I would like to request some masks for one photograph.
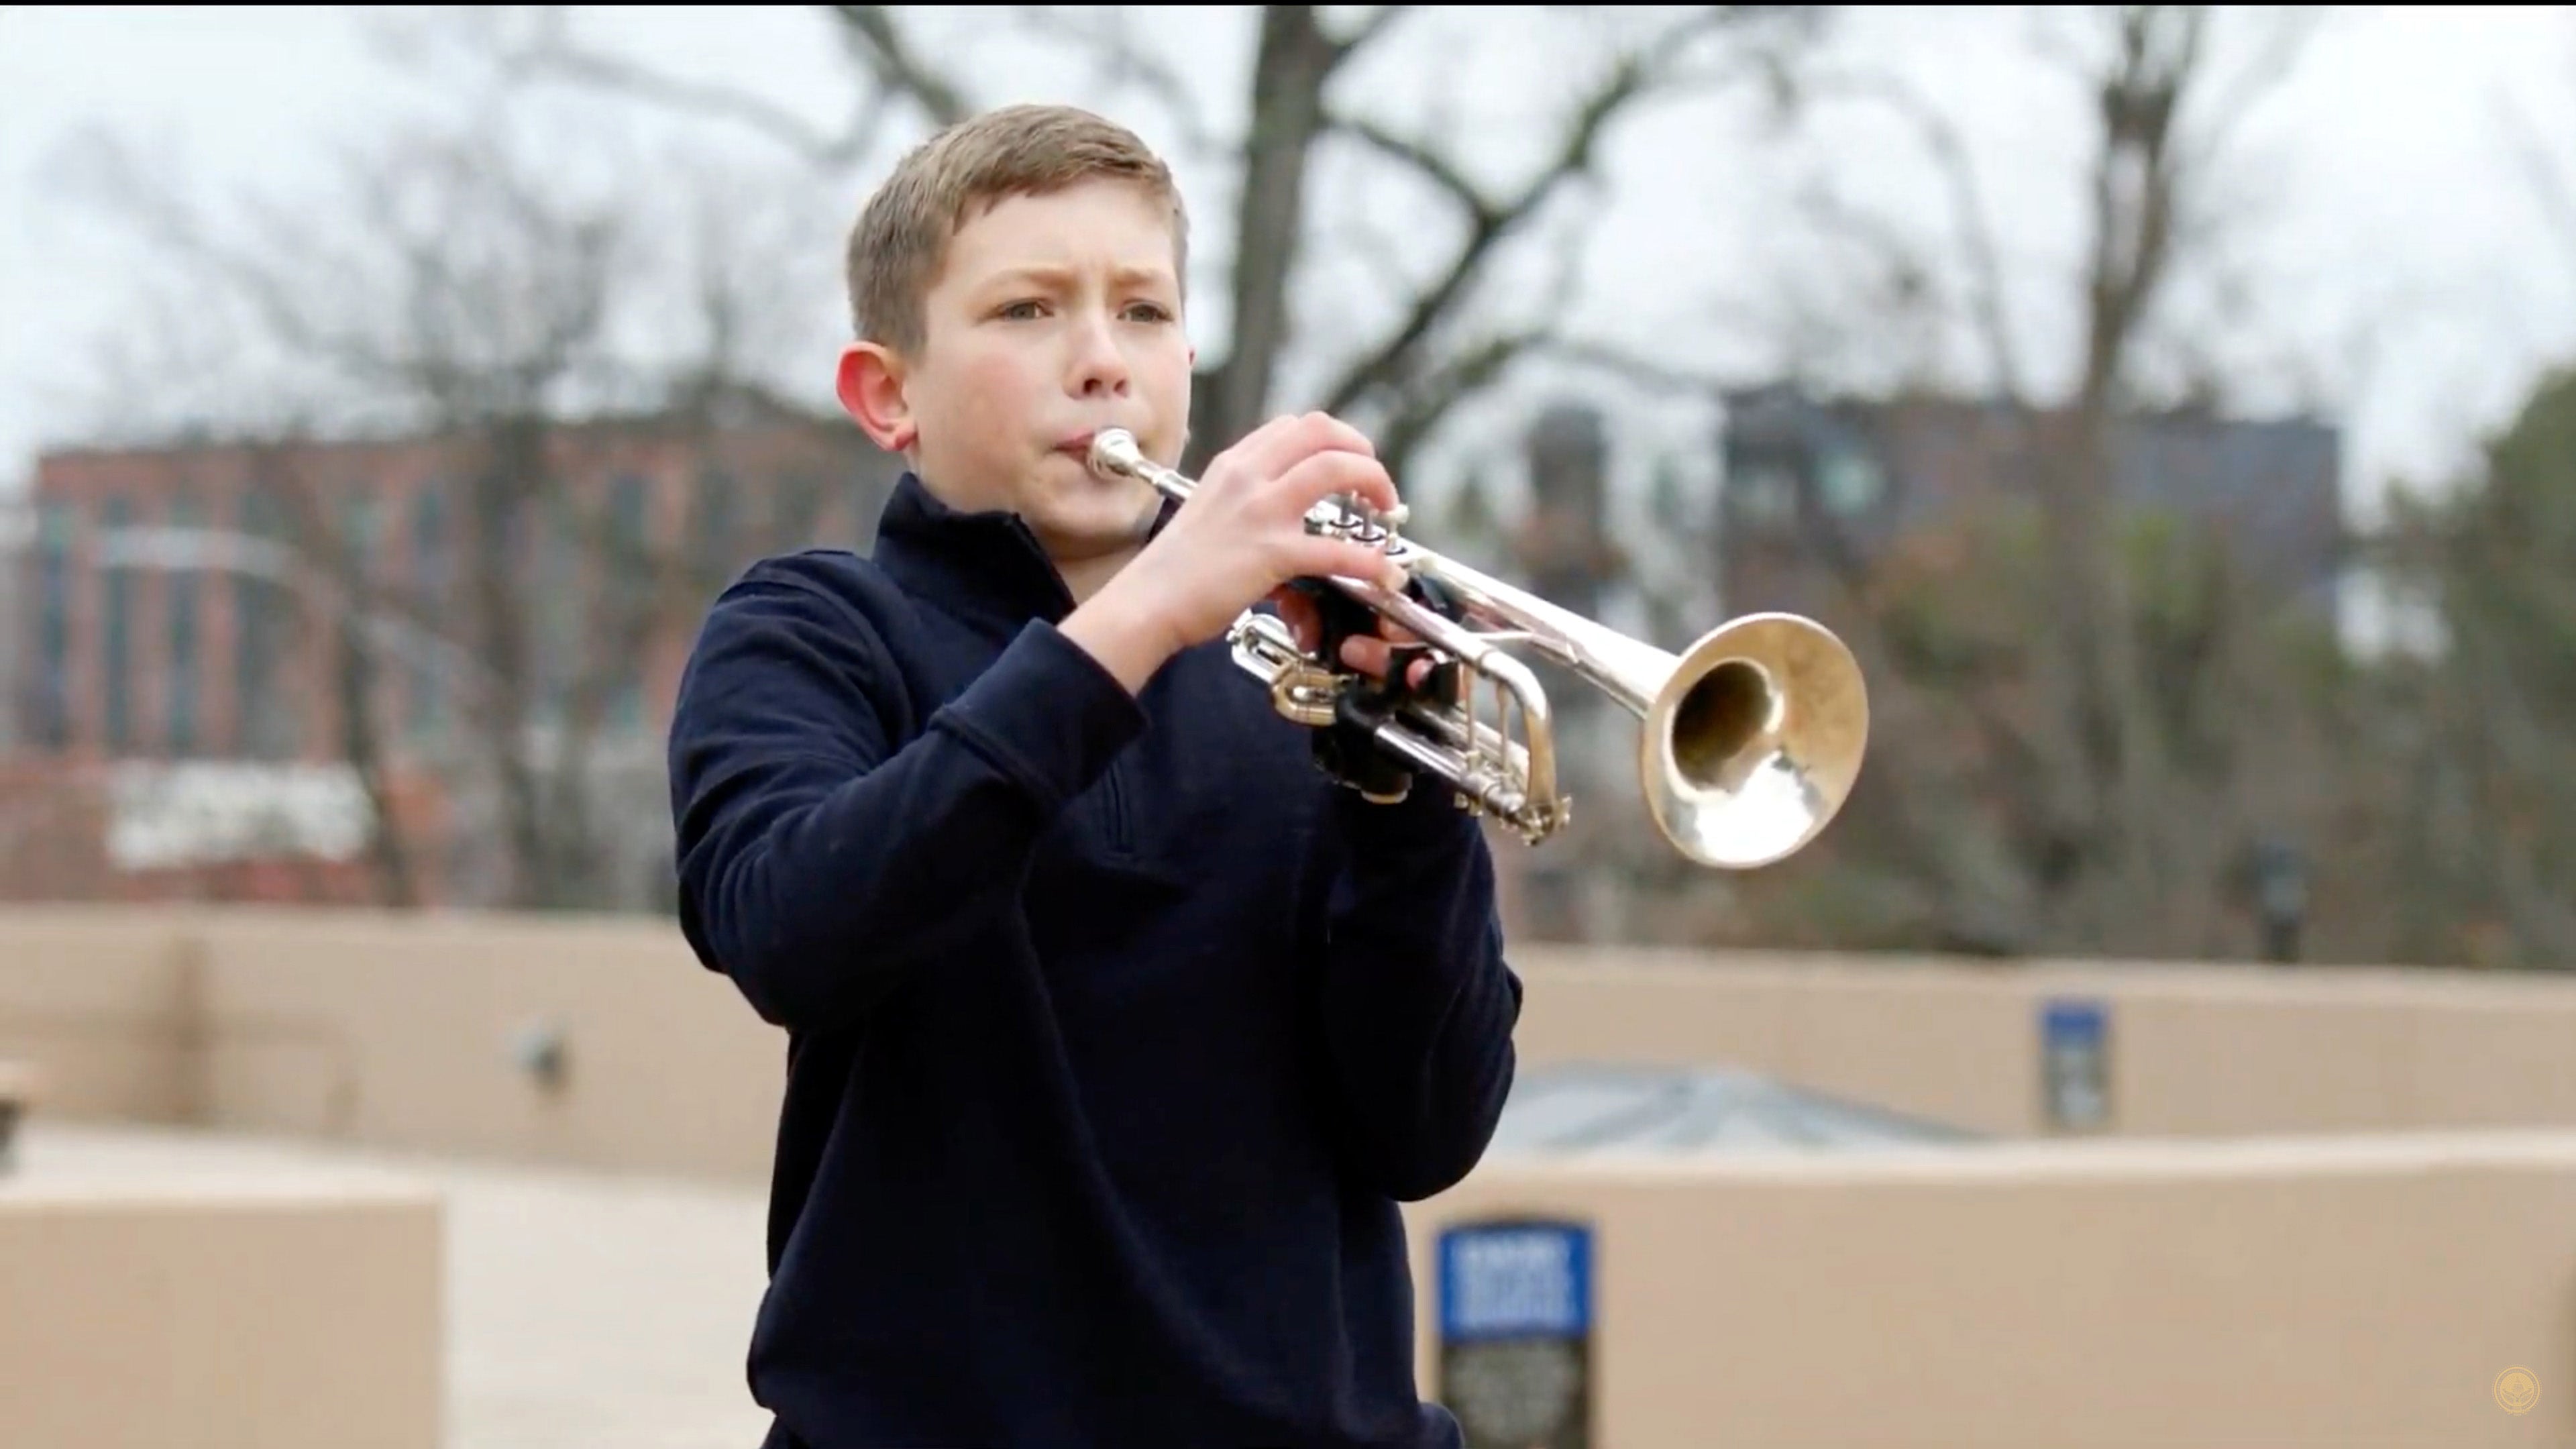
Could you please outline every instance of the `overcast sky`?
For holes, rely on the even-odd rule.
[[[2256,283],[2227,343],[2255,397],[2295,398],[2314,372],[2350,435],[2347,484],[2364,515],[2382,477],[2453,467],[2548,359],[2576,354],[2576,237],[2550,234],[2508,146],[2498,103],[2509,100],[2559,143],[2563,173],[2576,183],[2576,21],[2567,9],[2390,7],[2354,12],[2313,43],[2295,77],[2250,120],[2229,184],[2265,209],[2242,251]],[[64,10],[0,7],[0,488],[21,485],[39,447],[79,441],[97,418],[99,338],[134,317],[133,257],[48,187],[48,160],[78,127],[99,124],[156,147],[214,196],[249,189],[291,199],[321,182],[331,145],[357,140],[402,111],[453,103],[384,65],[350,13],[324,9]],[[1827,122],[1799,147],[1764,147],[1736,107],[1669,107],[1621,132],[1591,254],[1582,313],[1591,332],[1701,365],[1741,360],[1749,343],[1711,319],[1776,298],[1786,276],[1815,274],[1810,240],[1786,223],[1788,191],[1818,167],[1938,236],[1940,192],[1902,132],[1852,119]],[[2005,250],[2027,348],[2054,373],[2068,354],[2065,276],[2080,243],[2081,116],[2072,94],[2032,59],[2026,23],[1988,11],[1864,15],[1847,52],[1897,65],[1937,98],[1970,137]],[[690,74],[751,84],[822,123],[840,114],[848,85],[824,31],[801,10],[602,11],[582,23],[631,54]],[[1360,77],[1398,120],[1422,113],[1424,75],[1444,77],[1482,160],[1504,175],[1564,85],[1550,33],[1461,19]],[[1062,54],[969,41],[973,17],[932,37],[984,100],[1098,97]],[[1154,24],[1165,53],[1223,97],[1246,56],[1246,18],[1220,10]],[[813,355],[799,362],[819,386],[828,369],[828,324],[839,313],[826,229],[816,235]],[[1347,260],[1309,285],[1305,314],[1376,306]],[[1196,205],[1211,247],[1222,246],[1223,197],[1203,190]],[[1143,106],[1121,112],[1160,144],[1177,139],[1161,113]],[[1683,413],[1642,416],[1636,426],[1702,427]],[[1501,404],[1478,414],[1499,432],[1518,423]],[[1218,127],[1238,124],[1240,101],[1213,108]],[[856,207],[852,195],[822,200],[836,219]]]

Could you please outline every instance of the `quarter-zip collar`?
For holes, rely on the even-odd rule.
[[[1011,628],[1036,618],[1057,624],[1072,611],[1075,603],[1061,574],[1021,515],[1007,509],[962,510],[937,497],[911,469],[897,479],[879,520],[873,557],[903,588],[952,613]],[[1158,536],[1180,506],[1165,498],[1147,537]]]

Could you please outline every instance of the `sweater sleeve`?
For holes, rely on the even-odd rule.
[[[752,570],[713,606],[679,686],[668,751],[676,839],[680,924],[701,962],[728,975],[765,1020],[794,1029],[826,1029],[852,1021],[909,976],[938,960],[953,937],[1003,910],[1041,833],[1145,725],[1141,706],[1094,658],[1044,621],[1032,621],[970,687],[931,715],[908,742],[888,738],[885,707],[902,684],[862,615],[774,561]]]
[[[1444,783],[1425,777],[1396,805],[1371,804],[1349,789],[1331,789],[1341,845],[1326,915],[1322,1012],[1328,1054],[1340,1098],[1351,1160],[1370,1185],[1401,1202],[1427,1198],[1462,1180],[1486,1151],[1511,1086],[1516,1060],[1513,1039],[1523,988],[1505,960],[1490,851],[1475,818],[1456,808]]]

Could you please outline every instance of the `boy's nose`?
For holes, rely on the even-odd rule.
[[[1076,330],[1071,382],[1074,391],[1081,396],[1123,393],[1129,385],[1129,367],[1109,319],[1092,317]]]

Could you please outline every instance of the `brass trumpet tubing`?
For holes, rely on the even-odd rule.
[[[1523,746],[1527,799],[1533,804],[1557,800],[1552,709],[1538,680],[1520,660],[1496,648],[1481,635],[1462,626],[1413,599],[1370,582],[1335,576],[1330,582],[1403,627],[1434,649],[1463,663],[1480,675],[1490,677],[1507,693],[1522,719],[1528,736]],[[1424,551],[1404,545],[1388,551],[1402,566],[1417,568],[1431,557]]]
[[[1461,622],[1372,581],[1333,577],[1334,587],[1408,630],[1461,669],[1469,684],[1458,707],[1412,702],[1374,730],[1377,740],[1403,760],[1446,779],[1466,807],[1497,814],[1534,845],[1564,826],[1569,802],[1558,795],[1553,714],[1537,678],[1504,644],[1522,644],[1606,693],[1640,722],[1639,769],[1645,800],[1657,828],[1676,849],[1702,865],[1741,870],[1767,864],[1803,848],[1836,816],[1855,783],[1870,729],[1865,681],[1843,641],[1812,620],[1777,612],[1742,615],[1707,633],[1678,655],[1610,629],[1399,536],[1404,510],[1378,516],[1343,498],[1309,508],[1307,529],[1376,546],[1411,577],[1440,585],[1463,604]],[[1333,662],[1307,658],[1283,623],[1247,609],[1230,632],[1237,664],[1267,684],[1280,714],[1311,727],[1334,723],[1333,695],[1347,675]],[[1106,429],[1094,440],[1090,465],[1103,475],[1141,480],[1182,503],[1195,493],[1194,480],[1145,458],[1130,434]],[[1477,687],[1488,678],[1497,686],[1498,718],[1491,726],[1479,717]],[[1527,740],[1513,740],[1509,716],[1520,714]]]
[[[1558,664],[1583,675],[1637,718],[1643,718],[1653,703],[1656,692],[1678,664],[1678,657],[1649,643],[1628,638],[1558,606],[1514,588],[1452,558],[1409,545],[1391,552],[1407,569],[1453,589],[1477,617],[1524,640]]]
[[[1469,799],[1474,809],[1499,817],[1533,843],[1554,829],[1553,816],[1528,810],[1529,793],[1514,782],[1525,774],[1526,751],[1488,727],[1462,724],[1438,711],[1408,707],[1402,718],[1435,738],[1422,740],[1391,722],[1372,731],[1371,736],[1416,767],[1439,776]],[[1274,617],[1247,611],[1229,633],[1237,663],[1254,677],[1269,683],[1285,678],[1308,663],[1284,623]],[[1502,755],[1507,765],[1499,772],[1484,762],[1489,752]],[[1330,724],[1329,716],[1304,721],[1313,724]]]

